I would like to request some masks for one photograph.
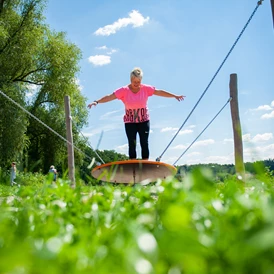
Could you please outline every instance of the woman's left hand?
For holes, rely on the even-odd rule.
[[[186,96],[182,95],[175,95],[175,98],[179,101],[183,101]]]

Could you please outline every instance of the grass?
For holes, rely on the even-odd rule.
[[[166,273],[170,274],[189,273],[274,273],[274,203],[273,174],[261,174],[244,184],[233,177],[223,183],[216,183],[210,173],[205,170],[196,170],[181,181],[173,178],[145,186],[137,185],[133,186],[105,184],[79,185],[73,190],[66,180],[59,179],[55,186],[48,180],[37,175],[26,177],[28,181],[21,180],[21,187],[11,187],[0,183],[0,273],[134,273]]]

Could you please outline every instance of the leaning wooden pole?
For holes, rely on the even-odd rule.
[[[70,109],[70,98],[69,96],[65,96],[64,101],[65,101],[65,105],[66,123],[66,134],[67,138],[68,158],[69,178],[72,183],[72,186],[75,187],[75,174],[74,155],[73,140],[72,129],[72,125]]]
[[[244,179],[245,169],[244,165],[243,154],[242,133],[240,119],[238,103],[238,95],[237,78],[237,74],[231,74],[230,77],[230,81],[229,85],[230,91],[230,96],[232,99],[230,102],[232,121],[234,140],[234,149],[235,165],[236,173],[242,176],[243,181]]]
[[[274,0],[270,0],[271,2],[272,14],[273,24],[273,28],[274,26]]]

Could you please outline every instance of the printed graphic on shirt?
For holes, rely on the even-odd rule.
[[[145,122],[149,120],[149,113],[147,105],[148,97],[152,96],[154,94],[155,88],[155,87],[147,85],[142,84],[140,89],[138,93],[134,93],[130,90],[129,86],[122,87],[114,91],[116,98],[120,100],[124,103],[125,107],[125,111],[124,120],[125,123],[138,123]]]
[[[146,108],[139,108],[137,109],[126,109],[126,114],[124,116],[124,122],[127,123],[138,123],[145,122],[149,120],[148,109]]]

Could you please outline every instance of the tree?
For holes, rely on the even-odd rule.
[[[19,154],[17,157],[16,152],[22,152],[24,148],[29,145],[28,138],[25,133],[28,123],[26,115],[11,102],[2,98],[1,97],[0,104],[0,165],[6,166],[4,165],[10,166],[11,161],[17,161]],[[23,94],[16,89],[16,87],[5,87],[5,91],[10,97],[18,102],[22,105],[25,106],[24,98]]]
[[[12,98],[18,103],[65,138],[65,131],[64,96],[69,94],[73,118],[78,129],[85,125],[87,118],[86,99],[81,95],[80,90],[76,82],[76,77],[79,70],[79,61],[81,57],[81,51],[73,44],[67,41],[65,33],[52,31],[44,22],[43,11],[45,7],[45,0],[0,0],[0,90]],[[8,157],[3,154],[4,148],[0,146],[1,152],[0,165],[6,164],[10,159],[21,158],[27,168],[42,169],[46,171],[51,164],[62,164],[66,157],[64,142],[34,119],[15,106],[11,107],[11,103],[1,99],[0,143],[4,145],[4,139],[15,134],[17,128],[16,141],[7,143],[5,148],[9,153]],[[80,140],[75,128],[74,133],[75,144]],[[26,96],[32,88],[36,92],[30,97]],[[3,113],[11,114],[9,119],[4,118]],[[81,160],[83,156],[75,155]]]

